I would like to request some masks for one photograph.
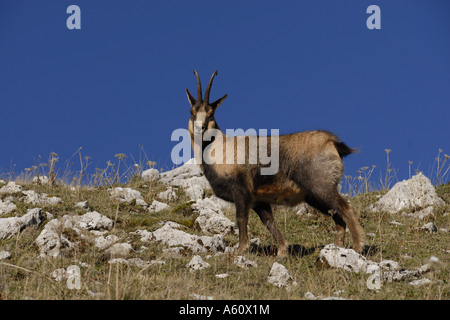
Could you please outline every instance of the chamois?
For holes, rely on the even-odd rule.
[[[217,71],[213,73],[208,84],[204,98],[202,98],[202,89],[198,72],[194,70],[197,82],[197,96],[196,100],[186,88],[186,93],[192,109],[188,127],[194,152],[196,143],[201,152],[200,165],[216,196],[234,203],[236,208],[236,219],[239,231],[239,244],[236,254],[241,254],[250,246],[247,233],[249,210],[254,209],[277,243],[277,256],[284,257],[289,255],[288,243],[278,229],[272,213],[271,204],[295,205],[304,201],[324,214],[332,217],[336,225],[335,245],[343,246],[346,227],[348,225],[352,238],[354,251],[361,252],[364,246],[364,233],[349,203],[338,193],[337,186],[343,174],[342,158],[356,151],[339,140],[337,136],[327,131],[308,131],[278,136],[279,168],[274,175],[262,175],[260,169],[265,166],[258,160],[256,164],[249,163],[249,137],[232,137],[224,135],[206,138],[206,133],[212,129],[220,130],[214,116],[216,109],[226,99],[227,95],[213,102],[209,102],[211,86]],[[228,155],[230,150],[235,151],[237,143],[245,141],[245,163],[237,161],[235,152],[233,164],[226,161],[211,163],[205,162],[203,151],[209,146],[223,146],[223,156]],[[275,143],[273,137],[268,136],[265,141],[269,145]],[[259,142],[261,137],[255,137]]]

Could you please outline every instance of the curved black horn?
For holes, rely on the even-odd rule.
[[[193,71],[196,77],[197,81],[197,102],[201,102],[202,100],[202,89],[200,79],[198,74],[196,70],[194,68],[194,71]]]
[[[212,84],[214,78],[217,74],[217,72],[218,74],[217,69],[212,75],[209,82],[206,90],[205,97],[204,101],[209,104],[209,100],[210,92]]]

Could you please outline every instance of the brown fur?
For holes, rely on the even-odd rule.
[[[249,137],[227,137],[222,134],[223,150],[223,164],[211,164],[203,163],[201,167],[213,190],[216,195],[228,201],[234,202],[236,206],[236,218],[239,229],[239,254],[249,247],[247,228],[249,210],[253,209],[259,216],[278,244],[278,256],[288,256],[288,243],[278,230],[272,214],[271,204],[295,205],[301,202],[305,201],[326,215],[331,215],[336,224],[337,235],[334,242],[339,245],[343,245],[346,225],[349,227],[353,240],[353,248],[357,251],[361,251],[364,244],[364,233],[356,218],[350,205],[336,190],[343,173],[342,157],[355,152],[333,134],[325,131],[309,131],[279,136],[279,170],[274,176],[261,176],[260,169],[264,166],[260,163],[253,164],[249,163],[250,156],[249,147]],[[217,72],[210,78],[204,102],[201,98],[201,86],[198,74],[194,71],[197,77],[198,96],[197,100],[187,91],[189,101],[191,105],[191,118],[189,124],[189,131],[191,135],[191,140],[194,141],[194,121],[198,120],[196,116],[199,112],[206,118],[202,120],[202,137],[205,130],[214,128],[220,130],[214,118],[214,112],[227,95],[211,104],[208,100],[212,81]],[[202,150],[209,148],[218,152],[220,145],[218,136],[215,141],[202,143]],[[245,140],[244,160],[239,158],[237,152],[237,140]],[[227,151],[234,150],[234,163],[225,164],[230,160],[227,156]],[[268,137],[268,151],[274,142]],[[212,151],[211,156],[220,156]]]

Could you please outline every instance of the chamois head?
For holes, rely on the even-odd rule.
[[[219,105],[227,98],[227,93],[221,98],[211,103],[209,101],[210,92],[212,84],[214,78],[217,74],[217,71],[214,72],[211,77],[207,87],[204,99],[203,100],[202,93],[202,89],[200,79],[198,74],[196,70],[193,70],[197,80],[197,100],[192,96],[188,89],[186,89],[187,96],[191,107],[190,111],[191,115],[189,122],[189,131],[191,135],[196,134],[203,134],[207,129],[218,128],[214,118],[214,114]]]

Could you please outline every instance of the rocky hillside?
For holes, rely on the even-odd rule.
[[[198,165],[191,163],[161,174],[155,168],[144,171],[141,178],[135,179],[128,184],[94,188],[47,184],[46,176],[34,182],[0,181],[0,297],[4,299],[305,299],[337,298],[342,299],[396,299],[400,298],[423,299],[449,299],[448,266],[450,259],[450,185],[443,185],[436,190],[424,175],[419,174],[406,181],[398,182],[387,194],[371,193],[350,199],[367,234],[367,247],[362,256],[352,250],[332,245],[334,223],[304,204],[295,208],[278,207],[274,210],[280,229],[291,244],[291,258],[279,261],[275,256],[276,248],[268,232],[255,215],[251,216],[249,229],[253,248],[243,256],[236,256],[233,252],[238,240],[233,205],[214,196]],[[71,287],[74,277],[78,277],[79,287]]]

